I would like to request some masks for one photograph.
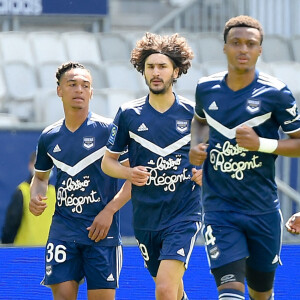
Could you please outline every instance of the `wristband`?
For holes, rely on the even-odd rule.
[[[259,141],[260,145],[258,150],[259,152],[272,153],[277,149],[278,144],[278,140],[274,139],[270,139],[259,137]]]

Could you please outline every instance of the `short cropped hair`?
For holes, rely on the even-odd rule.
[[[72,69],[78,69],[76,68],[85,69],[89,72],[90,71],[86,69],[85,66],[77,62],[73,62],[71,61],[69,62],[64,63],[59,67],[58,68],[56,72],[57,85],[59,86],[60,84],[61,76],[62,78],[63,74]]]
[[[234,17],[228,20],[225,25],[224,30],[224,40],[225,44],[227,41],[227,37],[230,30],[231,29],[235,27],[246,27],[253,28],[257,29],[260,33],[261,37],[260,45],[262,44],[263,38],[263,30],[261,25],[259,21],[249,16],[243,15],[239,15],[241,16]]]
[[[178,76],[179,78],[182,74],[186,74],[191,65],[191,60],[193,59],[194,55],[192,50],[187,43],[186,39],[182,37],[177,33],[171,35],[167,35],[163,36],[147,32],[143,38],[136,43],[136,47],[132,50],[131,57],[130,61],[137,70],[140,73],[144,74],[145,66],[145,62],[148,56],[152,54],[159,53],[168,56],[171,60],[174,67],[179,69]]]

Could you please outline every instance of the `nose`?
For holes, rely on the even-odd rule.
[[[76,91],[81,93],[83,91],[83,87],[81,85],[77,85]]]
[[[158,67],[154,67],[153,71],[153,75],[158,76],[159,74],[159,68]]]
[[[246,43],[242,43],[240,46],[240,51],[243,52],[247,52],[248,51],[248,47]]]

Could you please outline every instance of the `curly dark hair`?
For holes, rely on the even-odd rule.
[[[259,30],[261,37],[260,45],[262,44],[263,38],[263,30],[261,25],[259,21],[249,16],[245,15],[239,15],[241,16],[234,17],[228,20],[225,25],[224,30],[224,41],[226,44],[227,40],[228,32],[229,32],[231,28],[238,27],[245,27],[254,28],[258,30]]]
[[[78,69],[76,68],[85,69],[89,72],[90,72],[89,70],[85,68],[85,66],[77,62],[73,62],[72,61],[64,63],[57,69],[56,73],[57,85],[60,85],[60,81],[63,74],[72,69]]]
[[[144,74],[145,62],[148,56],[152,54],[157,53],[163,54],[169,57],[172,61],[174,68],[179,68],[178,77],[182,74],[186,74],[191,65],[191,60],[193,59],[194,55],[192,50],[187,43],[186,39],[178,34],[168,35],[163,36],[147,32],[143,38],[136,43],[136,47],[132,50],[131,55],[130,61],[137,70],[140,73]]]

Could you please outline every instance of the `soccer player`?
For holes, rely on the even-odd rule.
[[[57,84],[57,93],[63,104],[65,118],[47,127],[42,133],[38,142],[35,172],[31,186],[31,192],[30,211],[35,215],[40,215],[45,210],[47,201],[45,197],[50,171],[54,165],[57,169],[56,193],[57,197],[55,213],[53,217],[48,240],[46,245],[44,285],[50,286],[55,300],[65,299],[72,300],[77,298],[79,284],[85,276],[87,282],[88,300],[115,300],[115,290],[118,285],[118,280],[122,262],[122,250],[120,244],[119,221],[119,214],[112,214],[119,209],[115,204],[126,203],[130,197],[131,184],[127,181],[117,195],[117,180],[104,174],[101,169],[101,160],[104,154],[111,127],[111,120],[89,112],[89,102],[92,96],[92,80],[90,72],[82,65],[78,63],[70,62],[60,66],[56,72]]]
[[[224,26],[224,50],[228,63],[228,71],[216,74],[200,79],[196,91],[196,107],[192,127],[192,137],[190,155],[190,162],[196,165],[203,165],[203,193],[202,197],[204,214],[203,220],[204,226],[203,232],[210,267],[218,289],[220,299],[233,300],[244,299],[245,283],[246,277],[250,299],[261,300],[273,299],[273,286],[275,271],[280,261],[282,226],[282,219],[275,180],[275,162],[277,155],[300,157],[300,120],[295,100],[291,92],[285,84],[279,80],[256,70],[256,62],[262,51],[263,32],[260,22],[248,16],[239,16],[231,19]],[[209,126],[208,146],[200,137],[205,126]],[[291,137],[280,141],[278,131],[280,126]]]
[[[298,212],[291,216],[287,222],[286,222],[285,226],[288,231],[293,234],[300,234],[300,212]]]
[[[102,164],[103,171],[111,176],[130,180],[132,184],[132,195],[134,232],[145,263],[156,284],[156,299],[171,300],[188,299],[184,292],[182,278],[187,267],[190,257],[200,226],[200,198],[198,181],[201,177],[201,171],[194,168],[189,162],[188,154],[190,145],[190,132],[191,122],[194,112],[194,103],[177,95],[173,91],[173,84],[181,74],[185,74],[190,66],[190,61],[193,57],[193,52],[187,44],[185,39],[177,34],[169,36],[162,36],[150,33],[146,33],[144,37],[138,41],[131,55],[131,62],[138,72],[142,73],[149,88],[149,95],[122,105],[116,116]],[[118,161],[120,153],[128,145],[130,168],[121,165]]]

